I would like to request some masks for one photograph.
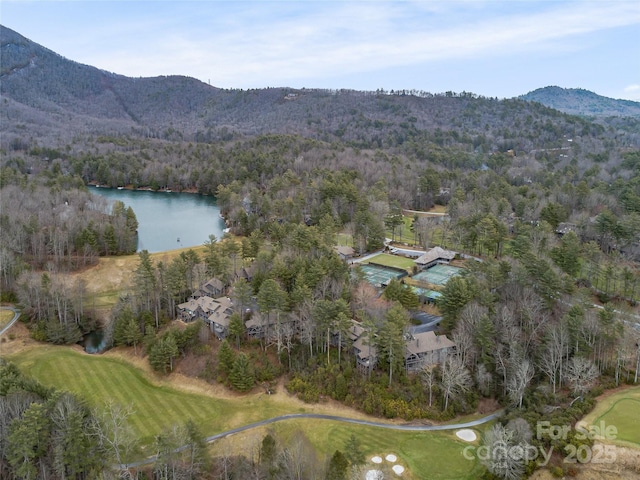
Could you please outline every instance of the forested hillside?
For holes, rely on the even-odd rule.
[[[410,91],[295,90],[284,88],[253,90],[221,90],[186,77],[129,78],[70,61],[32,42],[3,26],[0,30],[2,54],[3,142],[4,147],[67,146],[74,152],[74,144],[94,141],[97,134],[124,134],[135,137],[206,142],[234,139],[243,136],[271,133],[290,134],[362,148],[384,148],[428,160],[424,147],[430,144],[457,147],[468,152],[484,154],[512,149],[518,152],[560,147],[564,137],[587,137],[595,141],[589,149],[598,154],[604,147],[603,140],[615,136],[620,146],[637,144],[637,122],[629,120],[610,125],[596,124],[518,99],[500,101],[467,93],[434,93]]]
[[[522,99],[497,100],[468,93],[399,91],[364,92],[286,89],[221,90],[186,77],[128,78],[69,61],[4,27],[0,29],[2,55],[0,192],[2,196],[0,263],[3,294],[21,302],[36,338],[56,343],[73,343],[90,322],[81,284],[71,287],[66,272],[91,263],[98,256],[131,252],[136,226],[135,213],[120,203],[110,209],[91,198],[83,185],[94,183],[115,187],[186,191],[216,196],[231,233],[222,239],[211,238],[200,252],[186,251],[158,263],[143,251],[128,286],[114,301],[110,327],[114,344],[141,350],[155,370],[167,375],[188,363],[189,373],[243,392],[285,375],[289,391],[312,403],[328,397],[376,416],[443,420],[487,405],[511,407],[506,440],[517,442],[538,419],[551,417],[557,425],[571,424],[593,405],[591,397],[606,388],[637,382],[640,365],[637,306],[640,295],[640,119],[625,116],[589,118],[571,115]],[[364,272],[339,258],[334,246],[347,243],[357,255],[382,250],[388,237],[399,247],[451,249],[463,273],[438,287],[436,305],[422,306],[413,288],[419,267],[410,261],[401,281],[391,281],[386,288],[366,282]],[[455,344],[454,353],[415,372],[405,365],[404,347],[410,337],[410,317],[419,309],[443,317],[437,331]],[[177,306],[201,295],[204,281],[212,279],[221,298],[229,296],[228,338],[222,342],[198,322],[179,323]],[[354,331],[367,332],[366,346],[376,350],[378,359],[363,370],[354,351]],[[517,478],[536,466],[516,462],[508,473],[489,463],[485,468],[498,477]],[[437,220],[421,215],[436,206]]]
[[[616,100],[598,95],[592,92],[582,89],[566,89],[553,86],[548,86],[528,93],[519,97],[525,100],[538,102],[544,105],[566,113],[594,117],[640,117],[640,103],[627,100]]]

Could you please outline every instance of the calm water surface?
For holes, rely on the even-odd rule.
[[[92,193],[103,196],[113,201],[119,200],[132,207],[139,223],[138,251],[147,250],[152,253],[185,247],[201,246],[213,234],[219,239],[223,236],[225,225],[219,215],[220,211],[216,204],[215,198],[193,194],[122,190],[105,188],[89,187]]]

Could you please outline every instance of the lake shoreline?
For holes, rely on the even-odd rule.
[[[153,190],[153,188],[148,186],[138,187],[133,187],[132,185],[128,185],[120,187],[113,187],[99,184],[98,182],[91,181],[86,184],[87,186],[106,189],[115,190],[138,191],[146,191],[156,193],[181,193],[199,195],[205,197],[211,197],[216,198],[214,195],[204,194],[197,191],[197,189],[187,189],[175,191],[171,189],[160,188],[157,190]]]
[[[154,190],[148,187],[135,188],[131,186],[114,188],[101,186],[96,183],[89,183],[87,188],[94,195],[114,201],[118,200],[134,210],[138,223],[138,240],[136,251],[146,250],[152,253],[176,249],[177,248],[198,246],[207,242],[211,235],[221,238],[224,234],[227,226],[218,206],[216,197],[212,195],[202,195],[192,191],[175,192],[167,190]],[[166,195],[166,193],[175,193],[175,195]]]

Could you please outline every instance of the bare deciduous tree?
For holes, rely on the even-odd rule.
[[[561,325],[555,325],[549,329],[546,337],[544,346],[540,352],[540,358],[538,364],[539,368],[547,375],[552,386],[554,395],[556,393],[556,389],[558,377],[561,372],[564,351],[569,340],[568,333]]]
[[[490,454],[485,456],[482,462],[492,474],[507,480],[514,480],[522,478],[525,470],[524,459],[513,453],[518,449],[523,449],[525,444],[518,439],[514,430],[497,423],[493,428],[486,433],[484,444],[488,447]]]
[[[128,420],[133,412],[131,406],[123,407],[109,400],[100,412],[96,414],[96,421],[93,426],[93,433],[97,438],[99,446],[107,457],[113,460],[114,466],[119,472],[120,478],[126,478],[133,479],[133,476],[127,467],[127,463],[132,460],[132,455],[135,451],[137,445],[134,434],[129,424]]]
[[[599,371],[592,361],[583,357],[573,357],[569,362],[566,372],[566,379],[568,384],[571,388],[573,393],[576,395],[582,396],[593,386],[599,375]]]
[[[435,374],[435,365],[425,365],[422,370],[421,380],[424,386],[428,389],[429,395],[429,407],[433,406],[432,405],[433,388],[437,385],[437,380]]]
[[[521,408],[525,391],[534,375],[534,368],[530,361],[526,358],[519,361],[512,357],[513,361],[510,369],[510,376],[507,385],[507,390],[513,404]]]
[[[464,365],[461,359],[455,355],[451,355],[443,362],[441,369],[441,380],[440,385],[442,390],[444,402],[444,410],[447,410],[450,398],[467,392],[472,387],[472,378],[468,370]]]

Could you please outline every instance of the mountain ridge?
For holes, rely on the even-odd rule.
[[[564,88],[557,86],[547,86],[532,91],[517,97],[529,101],[534,101],[563,112],[576,115],[600,117],[605,116],[619,116],[640,117],[640,102],[636,102],[629,100],[611,98],[599,95],[591,91],[581,88]]]
[[[604,128],[598,123],[568,116],[539,102],[533,102],[520,98],[500,100],[463,92],[436,94],[412,91],[376,91],[276,88],[254,89],[220,89],[193,78],[179,75],[137,78],[128,77],[70,60],[0,25],[0,47],[2,56],[0,91],[4,107],[0,113],[3,134],[2,145],[33,143],[59,145],[68,144],[75,136],[124,135],[160,138],[173,141],[215,142],[268,134],[291,134],[322,141],[339,142],[358,148],[396,148],[423,157],[427,155],[421,144],[431,142],[444,147],[458,146],[480,152],[533,150],[562,144],[562,136],[590,135]],[[636,120],[621,119],[615,128],[637,130]]]

